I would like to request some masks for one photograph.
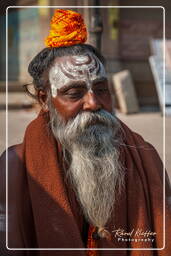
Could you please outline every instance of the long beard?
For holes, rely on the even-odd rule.
[[[69,153],[69,167],[66,174],[76,193],[77,198],[79,202],[85,217],[87,218],[88,222],[97,227],[104,227],[109,219],[111,215],[118,194],[121,190],[124,182],[124,173],[119,158],[119,149],[118,149],[121,139],[119,136],[120,127],[119,123],[115,117],[109,113],[103,110],[98,111],[94,113],[90,112],[83,112],[79,114],[74,118],[70,120],[65,124],[60,116],[56,113],[55,109],[50,108],[51,126],[53,133],[56,138],[62,145],[64,153]],[[67,156],[65,161],[68,161]]]

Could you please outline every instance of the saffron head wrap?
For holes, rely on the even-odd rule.
[[[70,10],[67,10],[57,9],[54,14],[54,15],[51,20],[51,27],[49,35],[46,39],[44,44],[48,47],[58,47],[67,46],[84,43],[86,41],[87,37],[87,33],[83,18],[82,18],[81,14],[75,12]]]

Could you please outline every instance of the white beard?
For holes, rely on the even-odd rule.
[[[62,145],[64,152],[69,152],[70,157],[69,168],[66,174],[76,193],[77,198],[84,214],[89,223],[96,227],[104,227],[109,219],[111,215],[118,192],[119,194],[124,183],[124,174],[122,166],[119,160],[119,151],[118,147],[122,139],[119,137],[120,125],[117,119],[111,114],[103,110],[98,111],[94,113],[90,112],[83,112],[79,114],[74,118],[70,120],[65,124],[62,119],[52,107],[50,110],[51,125],[52,131],[55,137]]]

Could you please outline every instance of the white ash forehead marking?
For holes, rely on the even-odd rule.
[[[60,67],[65,74],[66,75],[72,79],[75,79],[75,76],[77,76],[77,79],[84,79],[86,73],[90,73],[88,75],[98,74],[100,66],[99,64],[99,60],[95,56],[88,54],[87,55],[79,56],[73,56],[72,59],[66,59],[65,63],[61,63]]]
[[[88,61],[89,60],[89,56],[87,55],[83,55],[79,56],[72,56],[72,58],[77,66],[79,63],[79,65],[84,63]]]
[[[76,56],[72,56],[70,59],[66,58],[64,62],[60,63],[56,62],[54,66],[52,66],[49,72],[49,79],[51,86],[52,96],[55,97],[57,96],[57,89],[61,88],[66,84],[72,81],[74,82],[75,81],[82,80],[87,83],[86,84],[89,90],[91,89],[92,81],[98,78],[102,77],[106,77],[106,73],[103,65],[97,57],[93,54],[91,54],[87,53],[86,55]]]

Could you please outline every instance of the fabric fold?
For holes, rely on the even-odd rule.
[[[166,256],[171,251],[171,247],[169,244],[165,250],[155,251],[147,249],[161,248],[163,245],[163,204],[163,166],[157,153],[151,145],[143,140],[141,136],[131,131],[126,125],[121,122],[123,133],[123,143],[120,147],[121,153],[121,160],[125,169],[125,185],[121,193],[117,198],[112,215],[106,226],[107,230],[112,234],[112,242],[105,239],[100,239],[94,243],[90,230],[94,228],[90,226],[87,246],[95,244],[98,248],[121,248],[120,250],[112,251],[95,251],[98,253],[90,254],[86,251],[79,251],[78,255],[121,256],[128,255],[126,250],[122,250],[122,248],[146,248],[146,251],[135,250],[129,251],[129,255],[134,256],[150,256],[155,255]],[[26,131],[23,144],[27,177],[28,181],[28,186],[32,208],[37,240],[39,248],[85,248],[81,237],[81,233],[83,225],[83,218],[81,210],[73,190],[65,183],[61,151],[60,147],[53,137],[48,127],[48,119],[47,114],[41,112],[37,118],[29,125]],[[170,216],[170,209],[167,205],[166,210],[167,216]],[[41,251],[39,255],[57,255],[46,252],[45,254]],[[166,229],[166,238],[171,233]],[[167,223],[171,224],[171,220],[167,218]],[[167,191],[170,191],[166,183]]]

